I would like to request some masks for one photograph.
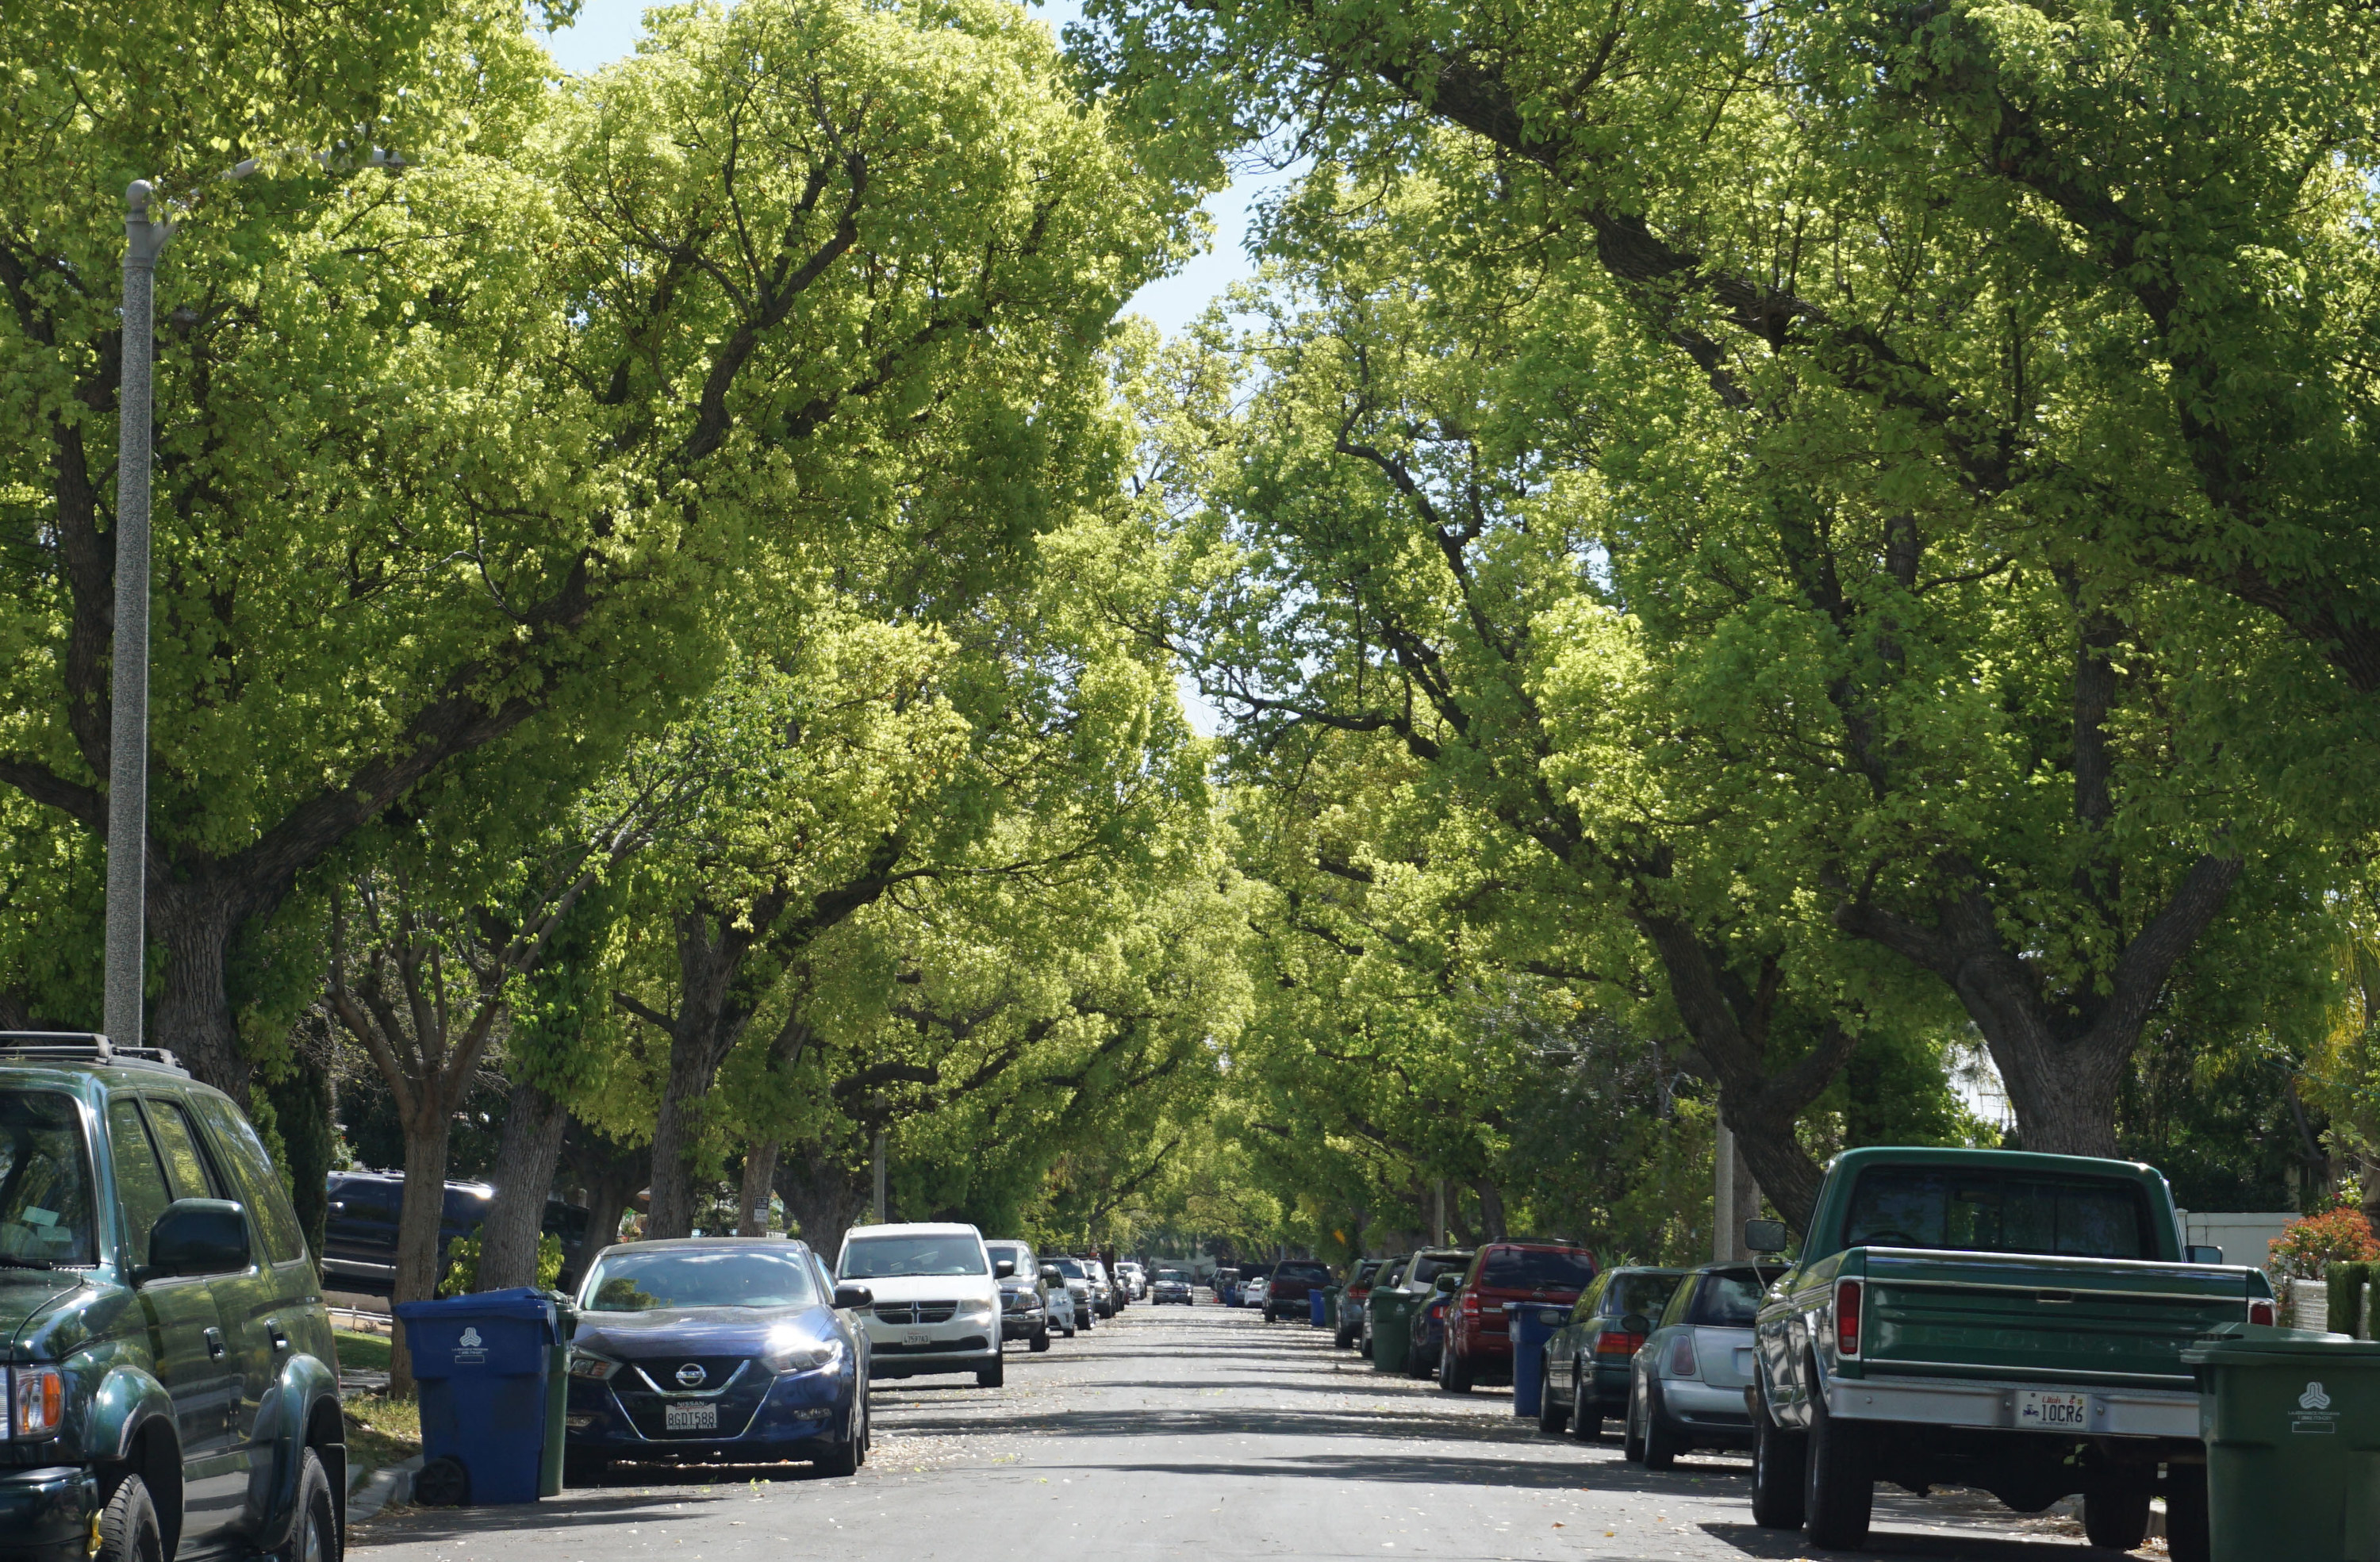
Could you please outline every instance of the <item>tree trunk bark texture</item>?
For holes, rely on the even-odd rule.
[[[751,1018],[752,1008],[740,995],[738,980],[754,938],[724,914],[699,909],[679,917],[676,930],[680,973],[679,1001],[670,1027],[669,1065],[651,1143],[652,1170],[647,1235],[650,1240],[689,1235],[697,1202],[698,1163],[703,1105],[719,1070]]]
[[[433,1298],[440,1277],[440,1241],[451,1123],[450,1112],[442,1099],[429,1098],[404,1120],[406,1153],[393,1300],[394,1304]],[[406,1329],[395,1329],[389,1392],[395,1397],[409,1397],[416,1391]]]
[[[560,1101],[534,1084],[523,1080],[512,1088],[492,1177],[496,1195],[481,1231],[477,1289],[485,1291],[531,1286],[537,1284],[538,1253],[545,1210],[570,1113]]]
[[[237,1100],[246,1100],[253,1068],[239,1049],[236,1019],[228,994],[227,961],[233,940],[249,911],[204,879],[182,883],[162,882],[153,872],[148,890],[147,933],[164,951],[162,985],[148,1020],[147,1043],[172,1049],[195,1077]]]
[[[766,1236],[779,1142],[771,1138],[749,1147],[745,1161],[740,1190],[738,1234],[748,1237]]]
[[[869,1193],[863,1175],[853,1170],[848,1157],[839,1146],[810,1144],[780,1157],[776,1186],[786,1210],[789,1228],[823,1255],[839,1253],[842,1238],[868,1206]]]

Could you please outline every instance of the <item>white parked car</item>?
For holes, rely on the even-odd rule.
[[[1069,1298],[1067,1305],[1070,1322],[1064,1331],[1067,1338],[1072,1338],[1075,1329],[1088,1330],[1092,1328],[1097,1312],[1096,1302],[1088,1271],[1081,1260],[1063,1255],[1045,1259],[1045,1265],[1057,1270]]]
[[[1261,1311],[1265,1309],[1269,1296],[1269,1277],[1266,1276],[1258,1276],[1245,1282],[1242,1289],[1243,1305]]]
[[[890,1224],[848,1230],[835,1266],[838,1279],[869,1287],[875,1301],[863,1315],[871,1340],[871,1379],[974,1372],[979,1386],[999,1387],[1003,1383],[1002,1295],[985,1242],[975,1226],[953,1224]]]
[[[1135,1300],[1146,1300],[1148,1294],[1148,1279],[1144,1266],[1135,1261],[1121,1261],[1117,1266],[1118,1275],[1124,1284],[1127,1294]]]

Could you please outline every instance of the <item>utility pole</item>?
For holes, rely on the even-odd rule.
[[[115,615],[112,649],[111,739],[103,1026],[116,1046],[140,1046],[143,1040],[149,648],[154,284],[156,260],[173,236],[173,224],[152,219],[152,186],[137,179],[128,187],[123,277]]]
[[[886,1134],[881,1129],[874,1133],[872,1174],[873,1195],[872,1200],[872,1224],[887,1224],[887,1193]]]
[[[1715,1262],[1745,1262],[1753,1256],[1744,1244],[1743,1228],[1746,1221],[1759,1217],[1762,1195],[1731,1131],[1722,1122],[1717,1126],[1713,1256]]]
[[[1446,1180],[1441,1178],[1435,1181],[1435,1211],[1434,1240],[1436,1244],[1442,1247],[1448,1244],[1447,1192]]]

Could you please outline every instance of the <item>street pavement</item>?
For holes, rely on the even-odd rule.
[[[1123,1556],[1554,1559],[1793,1558],[1811,1555],[1799,1534],[1760,1530],[1750,1521],[1747,1459],[1699,1455],[1659,1475],[1623,1461],[1617,1439],[1580,1446],[1513,1418],[1509,1391],[1484,1388],[1463,1397],[1378,1373],[1313,1326],[1274,1323],[1204,1302],[1195,1308],[1133,1306],[1122,1316],[1037,1357],[1013,1345],[1003,1390],[978,1390],[968,1377],[878,1384],[871,1462],[853,1479],[821,1480],[798,1468],[628,1472],[608,1486],[517,1508],[391,1511],[354,1529],[349,1544],[360,1562],[771,1562],[788,1556],[832,1556],[838,1562]],[[2084,1562],[2115,1555],[2087,1548],[2070,1519],[2016,1519],[1976,1493],[1916,1498],[1881,1491],[1870,1558],[1990,1562]]]

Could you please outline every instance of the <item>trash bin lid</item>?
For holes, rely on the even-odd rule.
[[[550,1292],[531,1288],[520,1288],[398,1304],[394,1310],[399,1320],[486,1318],[550,1322],[555,1317],[554,1301]]]
[[[2380,1368],[2380,1341],[2360,1340],[2349,1335],[2242,1323],[2227,1325],[2200,1338],[2180,1354],[2187,1364],[2251,1364],[2279,1360],[2316,1357],[2334,1362],[2345,1359],[2356,1361],[2358,1364]]]

